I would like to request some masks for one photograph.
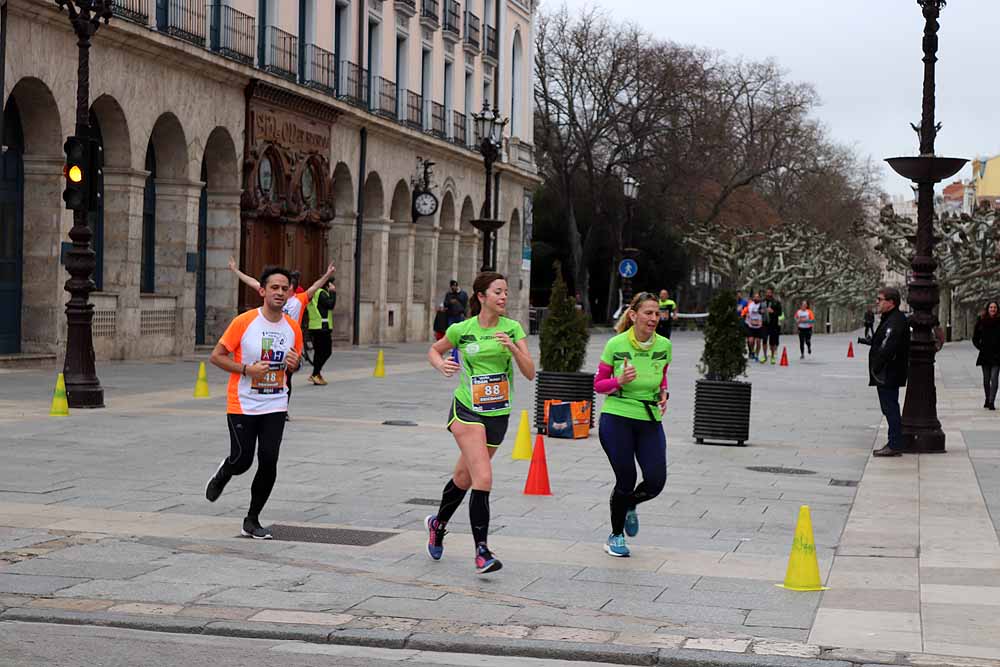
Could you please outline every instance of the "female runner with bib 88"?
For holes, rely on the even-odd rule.
[[[498,571],[503,565],[489,550],[487,543],[490,514],[489,497],[492,485],[491,460],[506,435],[513,396],[514,364],[526,379],[531,380],[535,377],[534,363],[528,350],[523,329],[518,321],[505,317],[508,289],[505,277],[497,272],[483,272],[476,277],[470,302],[471,318],[448,326],[445,337],[433,344],[428,353],[430,364],[447,378],[460,372],[460,379],[451,401],[447,425],[461,450],[452,477],[444,488],[438,513],[424,519],[428,534],[427,553],[432,560],[442,558],[445,527],[471,487],[469,514],[475,549],[475,569],[480,574]],[[458,349],[458,358],[448,352]]]
[[[616,326],[617,335],[608,341],[602,354],[594,384],[595,391],[607,395],[601,411],[599,426],[599,439],[613,469],[616,481],[610,500],[611,530],[604,550],[614,557],[628,557],[630,553],[624,537],[637,535],[639,527],[636,505],[654,498],[663,490],[667,476],[666,443],[662,422],[669,397],[667,386],[667,370],[672,358],[672,342],[655,331],[660,318],[657,297],[644,291],[634,298]],[[642,471],[643,481],[636,486],[636,460]]]

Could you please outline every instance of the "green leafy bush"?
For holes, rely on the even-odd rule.
[[[717,293],[711,301],[708,317],[704,332],[704,348],[699,369],[707,379],[729,381],[746,373],[747,355],[746,341],[740,317],[736,310],[736,297],[731,291],[724,290]]]
[[[576,308],[575,300],[567,294],[567,286],[563,278],[560,265],[556,261],[555,266],[556,277],[551,291],[549,308],[541,326],[540,337],[540,362],[542,370],[550,372],[578,372],[584,364],[589,337],[588,318],[584,312]]]

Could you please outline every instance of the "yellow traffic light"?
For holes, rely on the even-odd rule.
[[[74,183],[78,183],[82,182],[83,178],[83,173],[81,169],[78,165],[72,165],[68,171],[68,177],[70,181]]]

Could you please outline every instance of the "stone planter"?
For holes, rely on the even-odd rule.
[[[749,438],[751,399],[751,383],[745,382],[701,379],[696,382],[693,436],[697,444],[704,444],[706,440],[717,441],[734,441],[742,447]]]

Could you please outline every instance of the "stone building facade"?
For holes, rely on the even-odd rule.
[[[331,260],[337,265],[336,338],[352,338],[354,290],[360,288],[360,343],[430,340],[434,312],[453,277],[468,290],[481,262],[482,235],[469,222],[484,215],[485,173],[470,118],[486,101],[511,120],[501,159],[493,215],[506,223],[498,233],[498,269],[509,276],[511,314],[527,324],[530,259],[531,194],[538,182],[532,149],[531,92],[532,0],[470,0],[467,8],[452,0],[120,0],[110,25],[100,27],[91,52],[91,129],[104,146],[103,207],[91,216],[96,254],[94,340],[97,359],[126,359],[189,353],[198,344],[212,344],[239,309],[256,305],[255,295],[240,292],[227,264],[231,256],[249,273],[274,260],[303,271],[303,282],[312,282]],[[9,0],[3,106],[5,151],[0,168],[0,300],[0,353],[60,354],[65,345],[66,271],[61,262],[73,216],[63,208],[62,141],[74,131],[77,48],[67,18],[51,0]],[[419,158],[432,160],[437,213],[414,220],[411,211]],[[360,285],[354,285],[355,250],[361,258]]]

